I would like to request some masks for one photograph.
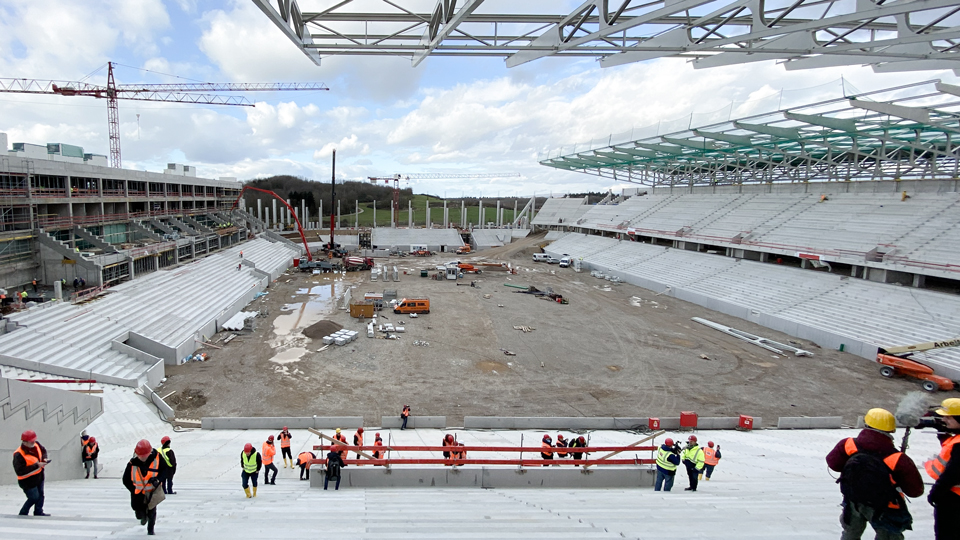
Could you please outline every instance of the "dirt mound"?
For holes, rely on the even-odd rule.
[[[301,332],[308,338],[319,340],[328,335],[335,333],[343,328],[340,324],[327,320],[323,320],[308,327]]]
[[[180,392],[173,395],[169,400],[171,405],[179,410],[198,408],[203,406],[207,403],[207,398],[201,390],[197,389],[188,388]]]

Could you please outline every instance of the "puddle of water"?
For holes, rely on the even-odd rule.
[[[281,352],[269,359],[270,361],[281,365],[300,361],[303,355],[307,353],[307,349],[298,347],[296,348],[291,348]]]
[[[278,316],[274,321],[274,335],[279,336],[287,336],[295,331],[309,326],[321,320],[334,311],[336,298],[342,293],[343,285],[340,281],[311,287],[299,289],[298,294],[305,294],[310,297],[304,302],[287,304],[280,309],[285,313]]]

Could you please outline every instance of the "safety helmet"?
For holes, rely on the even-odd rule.
[[[272,443],[274,441],[274,437],[275,436],[271,435],[269,437],[268,435],[267,441]]]
[[[937,409],[936,414],[944,416],[960,416],[960,398],[947,398],[941,404],[941,408]]]
[[[687,440],[688,443],[692,442],[693,443],[697,443],[698,441],[696,435],[690,435]]]
[[[896,430],[896,422],[892,413],[882,408],[873,408],[868,411],[864,418],[864,422],[867,427],[884,432],[891,433]],[[959,406],[960,404],[960,399],[957,400]]]
[[[361,434],[365,432],[364,431],[363,427],[359,427],[361,428],[358,428],[357,432]]]
[[[136,444],[135,449],[135,454],[138,456],[149,456],[153,449],[151,444],[147,439],[142,439]]]
[[[551,442],[552,440],[552,438],[548,435],[544,435],[543,440],[543,441],[547,442]]]
[[[165,444],[171,442],[171,438],[168,436],[164,436],[161,440],[161,444]]]
[[[375,439],[380,439],[381,437],[379,432],[375,433]]]
[[[96,443],[96,441],[95,437],[90,436],[88,440],[89,443]]]
[[[583,436],[579,436],[581,437],[578,437],[578,441],[581,445],[584,444],[585,444],[585,439]]]
[[[341,429],[340,428],[336,428],[336,432],[337,434],[341,433]]]
[[[445,441],[453,441],[454,439],[453,435],[451,434],[446,434],[444,438]]]
[[[665,445],[669,446],[673,446],[674,444],[674,440],[671,438],[666,438],[664,442]]]
[[[284,426],[282,431],[287,431],[288,429],[288,427],[286,426]]]
[[[557,438],[560,442],[561,441],[565,440],[563,435],[562,434],[558,434]]]
[[[22,433],[21,438],[22,442],[34,442],[37,438],[37,434],[32,430],[27,430]]]
[[[244,447],[244,452],[249,453],[253,451],[253,445],[250,443],[246,443]]]
[[[709,448],[713,448],[714,446],[714,442],[709,440],[707,444]]]

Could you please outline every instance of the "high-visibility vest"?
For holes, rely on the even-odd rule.
[[[290,442],[292,435],[287,432],[281,432],[279,436],[281,443],[281,448],[289,448],[291,443]]]
[[[84,446],[84,458],[87,458],[91,456],[96,452],[98,448],[98,444],[94,443],[92,447],[88,444]]]
[[[719,460],[716,456],[716,452],[714,448],[703,448],[704,456],[704,461],[706,465],[714,466],[718,464]]]
[[[403,417],[408,417],[410,413],[410,408],[406,407],[405,407],[402,412],[401,415]]]
[[[265,465],[269,465],[273,463],[273,459],[276,453],[274,445],[267,442],[264,442],[262,446],[262,450],[261,454],[262,458],[262,463]]]
[[[891,473],[890,477],[890,481],[896,488],[896,483],[893,478],[892,473],[895,469],[902,453],[900,452],[894,452],[882,460],[886,466],[890,469]],[[859,451],[854,438],[849,438],[845,440],[844,449],[847,456],[851,456]],[[900,503],[892,501],[888,503],[888,507],[894,509],[900,508]]]
[[[363,445],[363,435],[358,433],[359,434],[355,434],[354,438],[355,444],[354,442],[354,446],[362,447]]]
[[[158,451],[158,453],[162,458],[168,467],[172,467],[172,464],[167,453],[172,449],[168,447],[161,447]]]
[[[558,458],[559,457],[564,457],[568,454],[566,450],[567,446],[565,442],[559,441],[558,441],[556,445]],[[563,450],[560,449],[562,448]]]
[[[241,458],[243,469],[243,471],[249,474],[257,473],[257,453],[254,449],[248,456],[245,452],[241,452]]]
[[[375,458],[379,460],[382,454],[382,453],[379,449],[373,452],[374,459]],[[374,444],[376,446],[382,447],[383,446],[382,439],[378,438],[377,438]]]
[[[662,447],[658,449],[658,453],[656,461],[657,465],[665,470],[670,471],[675,471],[678,467],[678,465],[668,461],[668,457],[670,456],[672,452],[665,450]]]
[[[144,493],[153,489],[151,482],[158,474],[159,468],[159,455],[156,455],[148,467],[145,475],[140,472],[140,468],[134,464],[131,465],[131,480],[135,488],[135,494]]]
[[[23,451],[23,447],[19,446],[14,452],[20,454],[23,458],[27,467],[38,465],[40,460],[39,458],[27,453]],[[44,470],[40,467],[37,467],[36,469],[25,474],[16,476],[18,480],[22,480],[38,474]],[[43,455],[43,450],[39,443],[35,443],[35,448],[38,448],[38,454]]]
[[[541,448],[541,456],[545,459],[553,459],[553,452],[551,449],[553,448],[551,444],[546,442],[547,441],[542,441]]]
[[[698,470],[702,470],[704,466],[704,457],[703,450],[698,446],[686,448],[683,452],[682,457],[684,461],[689,461],[695,464],[695,468]]]
[[[960,434],[953,436],[942,443],[941,450],[935,459],[928,460],[924,464],[924,468],[932,479],[938,480],[951,458],[954,445],[960,443]],[[954,485],[949,489],[956,494],[960,496],[960,486]]]
[[[312,454],[308,452],[303,452],[298,455],[298,460],[299,464],[304,466],[308,469],[310,468],[311,462],[314,458]]]

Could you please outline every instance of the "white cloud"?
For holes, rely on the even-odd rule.
[[[370,152],[369,145],[361,143],[357,134],[351,134],[350,136],[342,138],[339,142],[335,143],[331,142],[326,144],[320,149],[314,152],[313,159],[318,160],[332,156],[332,150],[337,150],[340,156],[344,157],[356,155],[364,155]]]

